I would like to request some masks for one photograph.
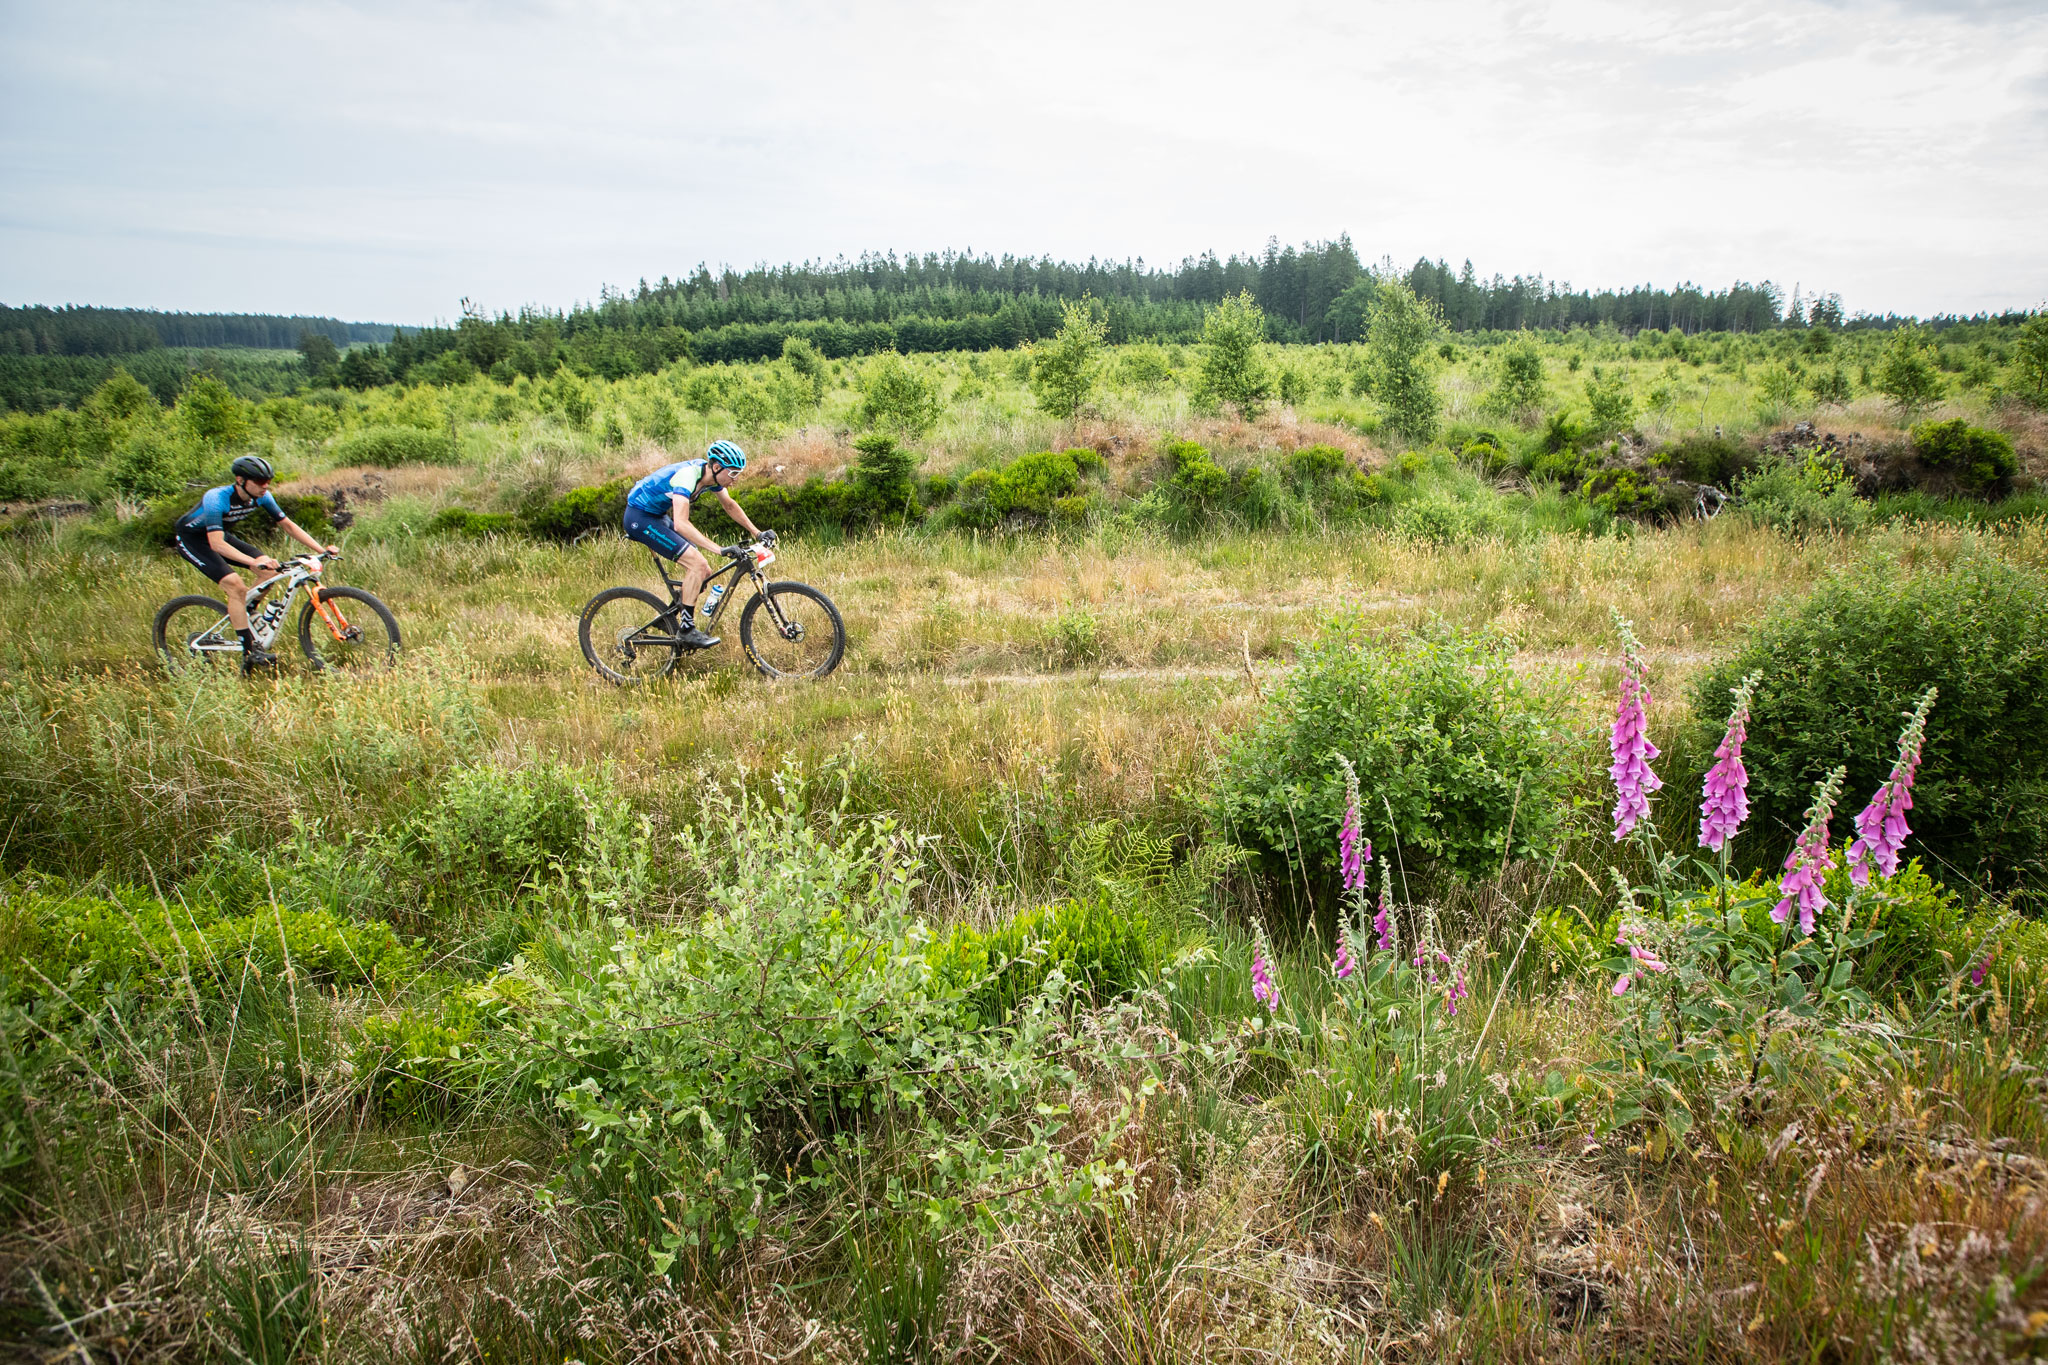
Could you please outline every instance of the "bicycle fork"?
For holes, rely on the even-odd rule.
[[[319,585],[309,584],[309,600],[338,644],[362,639],[361,629],[346,622],[337,603],[324,596]]]

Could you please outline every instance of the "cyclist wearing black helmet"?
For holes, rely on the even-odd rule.
[[[694,607],[711,568],[707,556],[725,553],[724,549],[690,522],[692,500],[715,488],[725,513],[757,539],[773,545],[774,533],[759,530],[729,491],[746,465],[746,454],[732,441],[720,439],[708,448],[706,457],[666,465],[640,480],[628,493],[623,525],[626,536],[681,564],[685,572],[677,594],[681,602],[682,643],[693,648],[706,648],[719,642],[698,628],[694,620]]]
[[[290,520],[268,490],[275,473],[270,463],[257,455],[245,455],[232,462],[232,483],[206,491],[197,507],[176,521],[174,542],[180,554],[225,591],[227,613],[242,642],[244,670],[274,664],[275,656],[257,645],[250,629],[245,598],[247,586],[234,566],[239,565],[263,571],[277,570],[280,562],[233,534],[231,529],[260,508],[295,538],[315,552],[336,553],[339,547],[324,545]]]

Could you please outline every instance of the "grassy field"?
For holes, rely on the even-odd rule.
[[[1689,846],[1702,753],[1686,739],[1688,682],[1828,572],[1880,560],[1932,570],[1977,556],[2048,572],[2039,517],[1862,518],[1853,529],[1791,535],[1744,511],[1659,526],[1591,516],[1566,492],[1381,439],[1336,347],[1303,352],[1309,397],[1254,422],[1192,412],[1178,380],[1123,383],[1076,422],[1045,418],[1002,356],[922,361],[949,390],[922,473],[955,473],[1069,445],[1103,452],[1102,502],[1063,531],[892,530],[794,539],[780,567],[834,596],[850,630],[845,665],[823,682],[768,686],[729,642],[642,690],[604,686],[576,652],[575,614],[599,587],[656,580],[637,546],[429,533],[442,509],[499,510],[650,467],[731,419],[682,407],[683,374],[589,385],[580,422],[534,384],[377,392],[319,416],[300,398],[252,411],[296,490],[348,491],[355,518],[337,576],[391,602],[406,633],[402,666],[367,680],[167,673],[146,650],[157,603],[201,585],[171,557],[124,545],[116,515],[19,525],[0,549],[0,976],[7,1075],[0,1075],[0,1336],[51,1359],[720,1360],[2003,1359],[2048,1351],[2048,1120],[2035,947],[2012,948],[1976,983],[1968,969],[2011,921],[1997,901],[1959,903],[1929,978],[1837,1020],[1767,1012],[1747,1036],[1758,1061],[1707,1068],[1678,1087],[1690,1118],[1643,1105],[1640,1000],[1613,991],[1613,872],[1650,880],[1643,848],[1610,837],[1605,734],[1620,673],[1615,611],[1644,638],[1666,843]],[[1382,847],[1407,936],[1442,946],[1445,982],[1376,958],[1370,987],[1331,975],[1332,888],[1227,853],[1211,805],[1231,742],[1272,715],[1300,652],[1345,613],[1390,652],[1419,627],[1508,637],[1515,671],[1547,697],[1564,797],[1555,849],[1462,878]],[[1175,535],[1137,510],[1171,435],[1248,462],[1324,442],[1401,487],[1387,516]],[[1622,366],[1645,403],[1645,436],[1765,427],[1739,353],[1699,363],[1582,338],[1578,363]],[[785,483],[844,470],[857,387],[845,365],[814,416],[762,428],[752,468]],[[333,463],[348,431],[396,423],[454,434],[459,463],[380,470]],[[1444,361],[1448,419],[1485,421],[1486,355]],[[976,976],[985,944],[1020,942],[1067,975]],[[1834,431],[1901,440],[1898,423],[1867,395],[1824,415]],[[1481,508],[1449,536],[1400,520],[1404,498]],[[2031,417],[1966,396],[1956,414],[2005,423],[2033,459]],[[1253,999],[1264,934],[1281,994],[1272,1010]],[[1079,907],[1057,935],[1030,937],[1045,907]],[[1579,381],[1563,346],[1547,362],[1558,393]]]

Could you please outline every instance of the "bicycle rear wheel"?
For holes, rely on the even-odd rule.
[[[302,607],[297,630],[301,647],[312,670],[333,669],[345,672],[374,671],[394,664],[401,644],[399,627],[391,611],[375,596],[353,587],[320,588],[319,596],[330,604],[336,618],[331,623],[310,600]]]
[[[630,587],[613,587],[597,594],[584,608],[578,626],[579,643],[586,660],[606,679],[618,685],[631,685],[672,673],[681,650],[672,619],[664,617],[669,607],[649,591]]]
[[[846,638],[843,622],[833,603],[821,591],[799,582],[771,582],[747,604],[740,621],[740,637],[748,656],[760,671],[772,678],[824,677],[836,668],[843,656]],[[770,607],[764,619],[763,606]]]
[[[240,642],[226,615],[226,605],[220,600],[198,595],[176,597],[165,604],[156,615],[152,632],[154,647],[167,664],[182,664],[217,657],[240,658]]]

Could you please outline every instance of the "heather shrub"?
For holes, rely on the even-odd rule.
[[[521,510],[518,516],[519,524],[532,535],[542,538],[568,541],[590,531],[618,528],[622,523],[628,484],[626,480],[615,480],[604,484],[574,488],[556,497],[537,500]]]
[[[1912,430],[1912,449],[1923,465],[1950,473],[1964,490],[1982,492],[2017,473],[2019,468],[2012,441],[2000,432],[1971,426],[1959,419],[1921,424]]]
[[[1945,569],[1906,569],[1876,555],[1822,580],[1806,598],[1759,623],[1735,656],[1703,672],[1693,688],[1697,753],[1711,752],[1731,685],[1751,672],[1759,675],[1750,731],[1751,821],[1741,851],[1752,865],[1779,858],[1799,827],[1816,780],[1840,763],[1848,764],[1846,791],[1874,790],[1888,770],[1900,716],[1931,683],[1941,690],[1928,730],[1912,825],[1931,870],[1950,885],[2039,885],[2048,868],[2048,725],[2048,587],[2041,572],[1975,549]]]
[[[518,519],[510,513],[482,513],[458,507],[442,509],[428,524],[427,531],[431,534],[450,534],[474,539],[513,534],[518,528]]]
[[[1226,745],[1208,815],[1225,838],[1285,867],[1322,879],[1331,874],[1345,791],[1337,755],[1354,763],[1364,796],[1363,829],[1375,846],[1400,851],[1410,867],[1432,862],[1461,875],[1480,876],[1497,870],[1504,856],[1531,856],[1551,846],[1566,810],[1566,737],[1557,720],[1557,696],[1512,670],[1513,643],[1495,635],[1464,635],[1441,625],[1411,634],[1375,634],[1361,613],[1334,618],[1303,651],[1300,661],[1269,697],[1254,724]]]

